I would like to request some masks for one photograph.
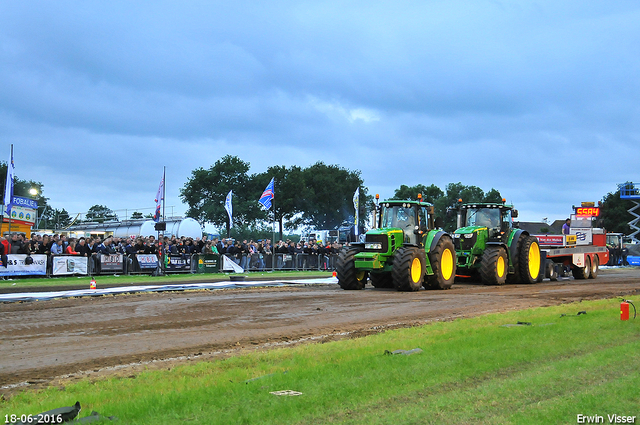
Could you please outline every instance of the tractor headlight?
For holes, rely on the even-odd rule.
[[[455,233],[454,235],[453,233],[454,238],[460,238],[460,234]]]
[[[380,243],[365,243],[365,249],[378,250],[382,250],[382,244]]]
[[[469,239],[473,237],[473,233],[466,233],[468,234],[464,234],[464,238]]]

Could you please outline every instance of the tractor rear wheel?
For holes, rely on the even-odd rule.
[[[502,285],[506,282],[508,263],[508,259],[506,251],[502,246],[487,246],[481,260],[480,274],[482,282],[486,285]]]
[[[337,259],[336,270],[338,279],[338,283],[341,288],[345,290],[363,290],[367,280],[367,271],[355,269],[354,256],[360,251],[359,248],[348,248],[348,249],[341,251]]]
[[[394,288],[393,280],[391,272],[382,272],[380,273],[370,273],[369,278],[372,285],[376,288]]]
[[[597,277],[599,270],[599,259],[598,255],[594,255],[593,258],[591,268],[591,272],[589,278],[592,279],[598,278]]]
[[[520,247],[518,264],[519,268],[521,282],[527,284],[532,284],[536,283],[540,272],[541,262],[541,254],[537,238],[530,236],[526,236]]]
[[[433,251],[429,253],[429,258],[433,273],[433,275],[427,275],[424,284],[425,289],[450,289],[454,282],[456,274],[456,257],[455,250],[452,240],[447,236],[442,236],[436,245]]]
[[[585,263],[584,267],[573,267],[572,270],[572,274],[575,280],[576,279],[587,279],[590,277],[591,273],[591,262],[588,256],[585,256]]]
[[[425,250],[414,247],[400,247],[394,256],[392,274],[394,287],[399,291],[418,291],[422,284],[425,273],[426,263]]]

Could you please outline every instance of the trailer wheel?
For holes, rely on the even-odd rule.
[[[500,246],[488,246],[485,250],[481,261],[480,274],[482,282],[486,285],[502,285],[506,282],[508,263],[508,259],[507,254],[504,248]]]
[[[531,236],[525,236],[525,238],[522,242],[519,253],[519,263],[518,261],[521,282],[527,284],[532,284],[536,283],[540,271],[541,255],[539,246],[536,238]]]
[[[452,288],[456,275],[456,258],[455,249],[452,240],[447,236],[442,236],[436,245],[433,251],[429,253],[429,258],[433,273],[433,275],[427,275],[423,286],[427,289],[440,289],[444,290]]]
[[[551,281],[557,281],[558,279],[558,274],[557,270],[556,265],[553,261],[551,261],[547,263],[547,273],[550,280]]]
[[[425,267],[426,259],[424,250],[414,247],[400,247],[397,251],[394,257],[392,275],[394,287],[399,291],[418,291],[422,284],[425,272]]]
[[[591,268],[591,272],[589,276],[590,279],[594,279],[597,278],[599,270],[599,258],[597,254],[593,256],[593,258]]]
[[[357,248],[348,248],[340,253],[337,260],[336,269],[338,279],[338,283],[341,288],[345,290],[363,290],[367,280],[367,272],[363,270],[357,270],[355,267],[354,257],[360,250]]]
[[[583,267],[574,267],[572,268],[572,272],[574,279],[587,279],[590,277],[591,273],[591,262],[588,256],[585,256],[585,266]]]
[[[383,272],[381,273],[370,273],[369,278],[372,285],[376,288],[394,288],[393,280],[391,272]]]

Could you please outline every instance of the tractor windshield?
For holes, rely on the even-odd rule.
[[[501,223],[500,210],[496,208],[469,208],[466,212],[466,221],[463,226],[482,226],[490,228],[500,227]]]
[[[416,226],[415,213],[414,208],[410,207],[395,206],[392,206],[384,208],[381,220],[381,227],[390,228],[399,228],[405,230],[408,228],[412,228]]]

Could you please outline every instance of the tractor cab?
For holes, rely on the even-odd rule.
[[[398,229],[402,231],[402,243],[421,246],[423,242],[423,235],[430,229],[434,228],[433,210],[433,206],[429,203],[418,201],[398,201],[391,200],[381,203],[378,207],[378,230],[382,231],[390,229]]]
[[[465,204],[461,205],[458,211],[457,234],[468,234],[473,233],[483,228],[487,229],[488,237],[488,241],[501,242],[506,242],[512,230],[512,218],[517,217],[517,211],[510,205],[506,205],[504,203],[481,203]]]

